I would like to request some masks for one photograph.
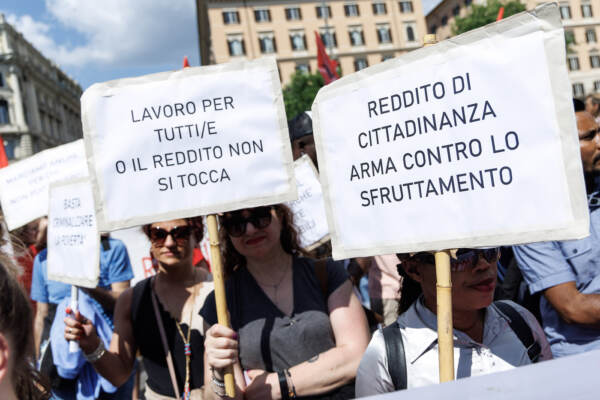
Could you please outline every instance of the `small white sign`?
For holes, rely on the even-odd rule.
[[[93,196],[89,179],[84,178],[65,182],[57,183],[50,185],[50,198],[48,228],[48,279],[84,287],[96,288],[99,278],[99,264],[100,238],[97,226]]]
[[[329,239],[329,234],[321,185],[318,178],[318,173],[314,165],[308,155],[304,155],[294,162],[294,171],[296,179],[298,191],[298,199],[286,204],[291,208],[294,215],[294,223],[300,236],[300,243],[303,248],[309,251],[317,247]]]
[[[73,142],[43,151],[23,160],[0,169],[0,202],[9,229],[13,230],[31,221],[48,214],[48,187],[50,183],[82,177],[86,177],[88,173],[83,140],[78,140]]]
[[[321,89],[313,105],[313,119],[319,164],[328,215],[334,258],[483,246],[506,245],[547,240],[577,239],[589,235],[589,220],[570,85],[565,60],[564,35],[557,6],[552,3],[435,45],[418,50],[343,78]]]
[[[96,199],[98,220],[101,230],[113,230],[168,219],[201,215],[292,200],[296,193],[287,125],[277,67],[275,59],[260,59],[249,62],[240,62],[181,70],[97,84],[86,90],[82,98],[83,127],[89,166]]]

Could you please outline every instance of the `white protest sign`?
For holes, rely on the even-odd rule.
[[[296,195],[287,125],[276,63],[274,59],[261,59],[249,62],[239,62],[181,70],[97,84],[86,90],[82,98],[84,136],[96,202],[99,225],[102,230],[113,230],[161,220],[207,214],[292,200]]]
[[[548,240],[577,239],[588,235],[589,219],[569,80],[565,63],[564,35],[556,4],[550,4],[437,44],[410,53],[343,78],[321,89],[312,107],[319,166],[328,216],[334,258],[467,247],[502,245]]]
[[[300,246],[309,251],[329,240],[329,229],[327,223],[321,185],[318,179],[318,173],[308,155],[304,155],[294,162],[294,172],[296,179],[298,191],[298,199],[291,202],[287,203],[294,215],[294,223],[298,230],[300,237]]]
[[[51,183],[81,177],[86,177],[88,173],[83,140],[78,140],[73,142],[43,151],[23,160],[0,169],[0,202],[9,229],[13,230],[35,219],[48,214],[48,185]]]
[[[48,279],[84,287],[96,288],[99,278],[99,265],[100,239],[94,210],[95,206],[90,183],[87,177],[74,180],[51,184],[48,225]]]

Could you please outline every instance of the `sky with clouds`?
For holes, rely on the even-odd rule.
[[[1,0],[0,13],[39,50],[63,69],[85,89],[93,83],[181,68],[183,57],[187,55],[193,67],[200,64],[197,35],[195,0]],[[441,0],[423,0],[425,14]]]

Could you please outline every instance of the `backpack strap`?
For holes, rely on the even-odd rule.
[[[321,259],[314,262],[314,266],[316,277],[319,282],[322,293],[326,304],[327,304],[328,294],[328,284],[327,263],[327,259]]]
[[[400,331],[398,322],[397,321],[385,327],[382,331],[386,348],[386,352],[388,364],[388,370],[394,386],[395,391],[407,389],[407,374],[406,359],[403,340]]]
[[[497,301],[493,303],[503,314],[509,318],[508,322],[510,327],[525,347],[532,363],[536,363],[538,361],[541,351],[541,346],[535,341],[531,328],[516,309],[508,303],[503,301]]]

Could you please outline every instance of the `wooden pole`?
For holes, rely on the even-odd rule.
[[[454,356],[452,309],[452,290],[450,260],[450,252],[446,250],[435,253],[437,287],[436,291],[437,295],[437,312],[438,334],[439,366],[439,376],[440,382],[445,382],[454,380]],[[435,44],[437,42],[435,34],[429,34],[424,36],[424,47]]]
[[[435,255],[437,286],[437,313],[438,335],[439,367],[439,376],[440,382],[445,382],[454,380],[454,356],[452,309],[452,290],[450,260],[450,252],[447,250],[436,252]]]
[[[210,246],[211,254],[211,271],[213,276],[215,297],[216,303],[218,323],[224,326],[230,327],[229,316],[227,310],[224,281],[220,249],[216,215],[212,214],[207,216],[207,223]],[[228,367],[225,371],[224,379],[226,395],[231,398],[235,398],[235,385],[232,367]]]

